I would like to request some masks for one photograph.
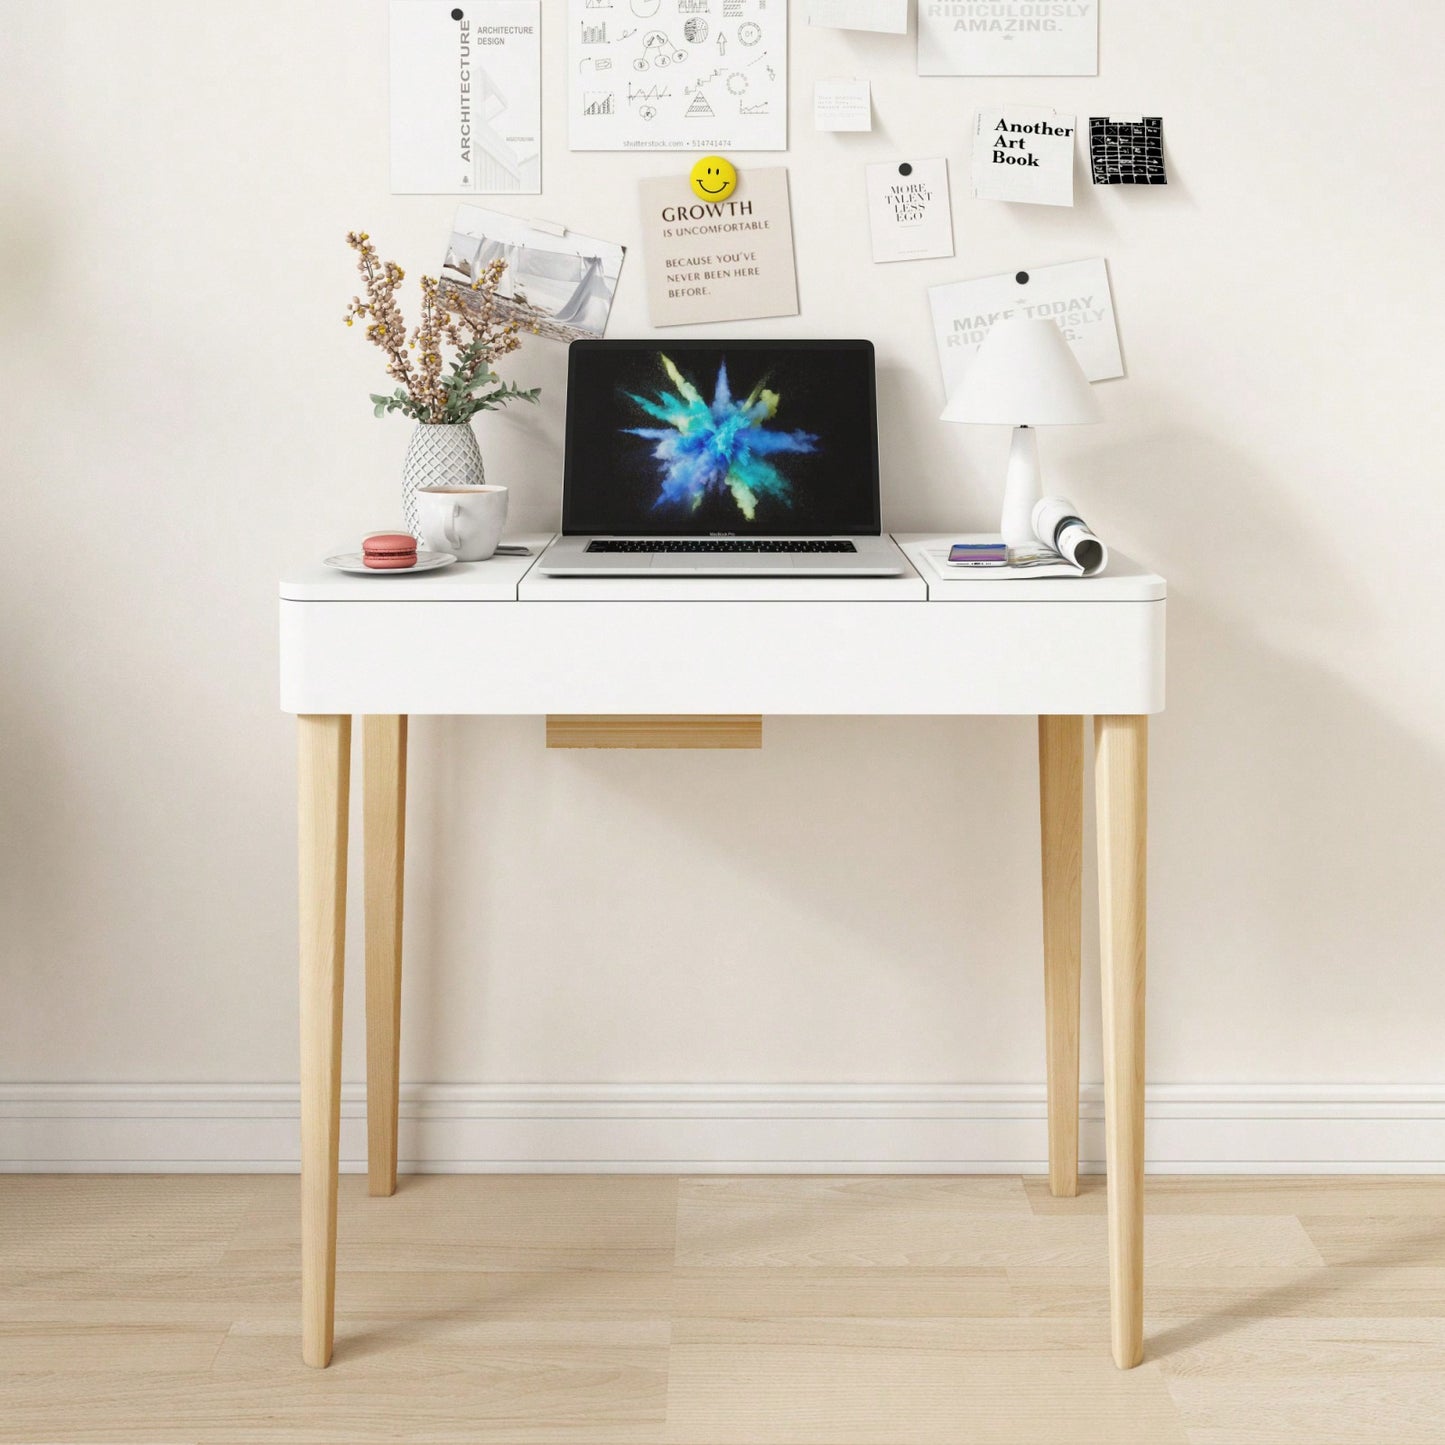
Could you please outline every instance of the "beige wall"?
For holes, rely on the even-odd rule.
[[[1170,577],[1170,710],[1155,728],[1150,1078],[1161,1082],[1443,1082],[1440,851],[1445,795],[1444,579],[1433,548],[1406,542],[1444,524],[1440,470],[1443,7],[1418,0],[1372,8],[1293,0],[1106,0],[1098,80],[916,80],[911,40],[808,30],[794,0],[791,173],[802,316],[738,334],[871,335],[880,347],[885,523],[899,529],[988,525],[996,512],[1005,437],[942,425],[925,284],[1100,254],[1108,257],[1129,379],[1100,386],[1108,424],[1045,437],[1049,466],[1112,541]],[[276,711],[276,572],[395,521],[406,423],[369,417],[378,359],[340,320],[354,283],[342,232],[363,225],[414,274],[437,264],[453,200],[387,194],[386,5],[379,3],[9,3],[4,19],[3,462],[0,1080],[282,1082],[295,1074],[292,725]],[[545,754],[540,721],[424,720],[415,725],[405,1076],[430,1081],[1016,1082],[1042,1077],[1032,724],[1022,720],[776,720],[759,755]],[[964,141],[974,104],[998,99],[1164,114],[1172,181],[1164,193],[1080,188],[1073,212],[971,201]],[[635,179],[681,167],[680,157],[569,154],[564,145],[565,7],[545,0],[545,195],[511,206],[637,245]],[[861,165],[906,150],[950,157],[957,259],[874,268],[868,259]],[[545,399],[478,425],[492,478],[510,484],[519,522],[547,526],[558,513],[564,350],[534,341],[508,370]],[[875,134],[846,140],[811,130],[812,80],[851,72],[873,78]],[[645,332],[640,248],[631,253],[612,318],[614,336]],[[359,989],[348,990],[347,1078],[360,1077]],[[1097,1077],[1095,988],[1088,985],[1085,1077]]]

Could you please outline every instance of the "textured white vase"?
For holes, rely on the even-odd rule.
[[[470,422],[445,424],[418,423],[412,435],[403,464],[402,495],[404,525],[413,536],[422,541],[416,495],[418,487],[469,487],[482,485],[485,480],[482,457]]]

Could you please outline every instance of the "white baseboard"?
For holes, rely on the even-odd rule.
[[[402,1090],[400,1141],[403,1168],[412,1172],[723,1172],[1032,1173],[1046,1169],[1045,1099],[1042,1085],[410,1085]],[[1445,1173],[1445,1085],[1250,1085],[1156,1085],[1147,1092],[1148,1168],[1156,1173]],[[0,1172],[291,1172],[298,1166],[298,1094],[294,1085],[0,1084]],[[343,1089],[341,1167],[351,1173],[365,1168],[364,1091],[353,1084]],[[1103,1170],[1101,1090],[1083,1089],[1081,1155],[1087,1172]]]

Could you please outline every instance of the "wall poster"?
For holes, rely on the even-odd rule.
[[[398,194],[539,194],[541,187],[541,109],[539,0],[488,0],[459,4],[443,0],[393,0],[390,9],[390,87],[391,191]]]
[[[870,164],[865,169],[872,258],[875,263],[949,257],[954,254],[947,158],[934,158]]]
[[[1162,139],[1162,117],[1090,117],[1090,145],[1092,181],[1096,185],[1132,184],[1167,185]]]
[[[872,130],[871,101],[871,83],[865,79],[816,80],[814,87],[814,126],[817,131],[847,132],[867,132]]]
[[[740,171],[736,191],[725,201],[701,202],[693,193],[686,175],[643,179],[639,189],[650,323],[656,327],[798,314],[798,304],[787,169],[777,166]]]
[[[810,26],[861,30],[884,33],[907,34],[909,0],[807,0],[807,19]]]
[[[569,144],[573,151],[623,150],[766,151],[787,148],[787,0],[568,0]]]
[[[1007,316],[1046,318],[1058,323],[1090,382],[1124,375],[1106,265],[1103,259],[1090,259],[930,287],[929,297],[946,396],[953,393],[994,321]]]
[[[458,206],[440,275],[441,283],[466,306],[470,284],[497,260],[507,263],[499,296],[499,314],[542,336],[565,342],[604,335],[625,252],[624,246],[539,221],[534,222],[465,204]]]
[[[1076,118],[1045,107],[1009,106],[976,111],[973,151],[973,193],[976,198],[1064,206],[1074,205],[1073,182]]]
[[[918,31],[918,74],[923,75],[1010,76],[1097,75],[1098,0],[919,0]]]

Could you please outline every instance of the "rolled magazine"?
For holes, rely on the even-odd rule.
[[[1070,500],[1059,497],[1045,497],[1036,504],[1032,513],[1032,527],[1041,544],[1074,566],[1082,575],[1091,576],[1103,571],[1107,564],[1108,556],[1106,547],[1089,529]]]

